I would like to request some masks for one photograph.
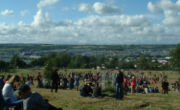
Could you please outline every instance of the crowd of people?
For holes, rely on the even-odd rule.
[[[10,76],[11,75],[6,76],[2,75],[0,77],[0,110],[61,110],[61,108],[57,108],[49,104],[47,100],[42,97],[39,93],[35,92],[31,92],[30,86],[33,85],[39,88],[46,88],[51,90],[49,91],[57,93],[59,89],[64,89],[75,90],[79,91],[81,96],[86,97],[103,97],[102,91],[103,87],[102,86],[103,80],[108,80],[110,74],[112,79],[109,79],[112,83],[112,86],[115,90],[115,98],[119,99],[123,99],[125,94],[126,95],[129,93],[133,94],[134,93],[141,93],[145,94],[150,93],[157,93],[161,92],[164,94],[168,94],[169,88],[169,84],[167,76],[163,73],[159,74],[152,74],[150,71],[147,76],[142,71],[137,74],[133,74],[133,72],[125,72],[120,70],[116,73],[106,72],[108,73],[94,72],[96,73],[90,72],[72,72],[68,73],[64,72],[59,72],[58,74],[58,69],[56,69],[52,72],[51,77],[47,81],[40,72],[35,75],[20,76],[16,75]],[[180,92],[180,79],[171,84],[174,91]],[[158,87],[158,84],[161,84],[161,87]],[[102,78],[105,77],[105,79]]]

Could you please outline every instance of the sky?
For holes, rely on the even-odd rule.
[[[66,44],[89,45],[109,45],[132,44],[176,44],[180,43],[180,0],[1,0],[0,7],[0,44],[9,43],[27,43]]]

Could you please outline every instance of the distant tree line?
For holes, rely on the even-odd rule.
[[[153,60],[152,59],[150,56],[146,55],[142,55],[137,58],[136,59],[127,61],[126,57],[120,59],[118,56],[109,57],[101,56],[89,56],[75,55],[71,55],[66,53],[54,54],[56,53],[46,55],[41,57],[37,59],[32,59],[32,60],[29,64],[25,64],[27,63],[17,55],[13,56],[10,62],[0,61],[0,72],[7,71],[8,71],[11,69],[21,68],[38,67],[49,67],[46,65],[50,65],[54,67],[61,68],[95,68],[98,66],[108,68],[114,69],[113,68],[133,69],[138,68],[136,69],[147,70],[163,70],[176,69],[180,69],[180,43],[179,45],[178,45],[171,51],[169,56],[171,57],[170,62],[170,63],[163,64],[159,63],[157,59]]]

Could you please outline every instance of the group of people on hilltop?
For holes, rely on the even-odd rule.
[[[169,89],[169,84],[167,80],[167,78],[163,78],[166,76],[163,74],[152,74],[150,71],[147,76],[142,72],[138,74],[134,74],[130,72],[125,73],[121,71],[120,70],[116,76],[115,81],[116,97],[121,99],[125,93],[125,96],[128,92],[133,94],[134,93],[157,93],[161,92],[165,94],[168,93]],[[71,90],[75,88],[78,90],[79,90],[79,85],[80,85],[79,81],[82,80],[80,81],[84,82],[80,88],[80,95],[83,96],[96,96],[98,97],[103,95],[97,95],[94,93],[101,94],[101,88],[100,84],[102,79],[102,73],[98,72],[96,73],[90,72],[84,73],[80,72],[78,73],[72,72],[69,74],[63,74],[61,71],[58,75],[58,71],[57,69],[52,73],[51,80],[53,81],[45,83],[45,86],[43,87],[51,88],[51,92],[53,92],[54,89],[56,93],[58,90],[58,88],[66,89],[68,88]],[[156,86],[154,86],[158,84],[156,83],[161,83],[161,89],[160,89]],[[94,91],[98,91],[98,93],[96,92],[92,92]],[[107,75],[110,73],[106,73]]]
[[[43,98],[40,94],[36,92],[32,92],[30,86],[26,84],[23,84],[22,78],[17,75],[13,75],[7,80],[6,80],[3,75],[0,80],[1,84],[0,85],[0,110],[62,110],[61,108],[57,108],[48,103],[48,101]]]
[[[46,101],[42,97],[39,93],[32,93],[30,87],[30,85],[34,84],[34,80],[38,81],[37,86],[39,88],[43,87],[50,88],[51,92],[55,91],[57,93],[59,88],[65,89],[69,88],[71,90],[75,88],[76,90],[80,90],[80,95],[84,97],[90,96],[91,97],[102,97],[102,89],[100,85],[100,83],[102,80],[102,73],[99,72],[95,73],[91,72],[83,73],[78,73],[72,72],[69,74],[63,74],[61,71],[59,74],[57,69],[55,69],[52,74],[50,78],[51,82],[46,81],[46,82],[42,81],[44,80],[40,73],[39,73],[35,76],[31,76],[27,75],[27,77],[11,76],[7,76],[7,79],[3,76],[1,76],[0,81],[0,110],[6,110],[13,107],[14,110],[20,110],[23,106],[23,110],[32,110],[37,107],[34,105],[37,104],[41,103],[43,107],[47,108],[46,109],[42,108],[37,109],[40,110],[53,110],[53,106],[52,106]],[[149,74],[148,78],[144,73],[136,74],[136,75],[130,72],[126,73],[122,71],[118,71],[118,72],[115,76],[115,86],[116,93],[115,97],[118,99],[123,99],[124,95],[126,95],[128,92],[133,94],[134,93],[156,93],[160,92],[159,88],[157,87],[153,87],[152,84],[160,83],[161,79],[162,80],[161,85],[161,90],[164,94],[168,93],[169,89],[169,84],[167,80],[167,76],[165,79],[163,74],[158,75],[160,76]],[[179,80],[172,84],[172,86],[176,91],[180,90],[180,78]],[[80,83],[80,79],[83,83],[82,86],[79,88]]]

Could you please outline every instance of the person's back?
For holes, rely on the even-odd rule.
[[[167,81],[163,81],[162,83],[163,93],[168,93],[168,89],[169,83]]]
[[[12,102],[16,100],[16,97],[14,95],[14,91],[12,87],[12,84],[9,84],[7,81],[2,90],[2,94],[5,100],[10,100],[8,101]]]
[[[83,97],[87,96],[86,89],[86,85],[82,85],[80,88],[80,96],[85,96]]]
[[[102,95],[101,92],[101,87],[97,86],[93,88],[93,97],[100,97]]]
[[[3,96],[2,97],[2,92],[0,90],[0,110],[3,110],[5,106],[5,102]]]
[[[0,91],[3,89],[4,83],[3,79],[0,79]]]
[[[27,98],[23,101],[23,107],[24,109],[22,110],[48,110],[49,106],[48,104],[42,97],[39,93],[35,92],[33,93]]]
[[[124,78],[123,74],[121,75],[122,74],[118,74],[116,78],[116,82],[115,80],[116,84],[122,84],[124,80]]]
[[[57,72],[58,71],[54,71],[51,77],[51,79],[54,83],[58,83],[59,79],[59,76]]]
[[[177,82],[177,91],[179,91],[180,93],[180,77],[179,80]]]

